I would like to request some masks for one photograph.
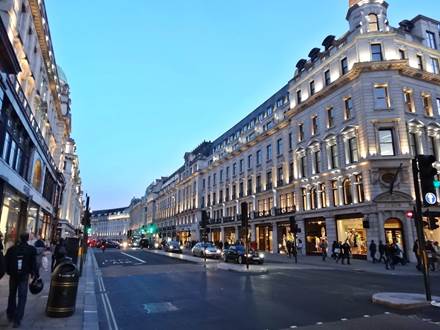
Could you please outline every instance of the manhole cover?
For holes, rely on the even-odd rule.
[[[178,310],[178,308],[170,302],[164,302],[160,303],[154,303],[144,304],[144,310],[145,310],[147,314],[158,313],[162,313],[176,311]]]

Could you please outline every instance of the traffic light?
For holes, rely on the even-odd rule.
[[[200,225],[201,229],[206,229],[208,222],[208,218],[209,218],[206,210],[202,210],[201,216],[201,220]]]
[[[436,179],[437,171],[432,165],[436,160],[435,156],[431,155],[418,155],[417,159],[419,170],[420,181],[422,196],[423,206],[427,207],[431,206],[436,203],[434,199],[436,195],[436,186],[440,186],[440,182]],[[430,199],[430,196],[433,196],[433,199]],[[427,202],[431,200],[431,203]]]
[[[413,219],[414,215],[414,214],[412,210],[408,211],[407,210],[405,214],[407,219]]]
[[[242,228],[247,228],[248,226],[248,204],[246,202],[242,202],[241,205],[241,222]]]

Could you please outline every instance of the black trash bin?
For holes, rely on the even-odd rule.
[[[46,309],[46,315],[52,317],[67,317],[73,315],[75,311],[76,300],[79,277],[79,272],[76,266],[72,263],[70,259],[61,262],[53,271]]]

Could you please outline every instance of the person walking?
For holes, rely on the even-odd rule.
[[[342,264],[344,264],[344,260],[347,259],[347,264],[350,265],[350,260],[351,248],[349,242],[348,244],[348,240],[346,240],[342,246]]]
[[[107,244],[105,240],[103,240],[101,244],[101,249],[103,253],[105,252],[106,248],[106,244]],[[163,246],[166,244],[161,245]]]
[[[381,263],[382,261],[383,260],[386,265],[386,261],[385,252],[386,246],[380,239],[379,241],[379,254],[380,254],[378,262]]]
[[[385,252],[386,260],[385,264],[387,270],[391,268],[393,270],[395,269],[395,265],[394,256],[395,253],[394,248],[392,244],[388,242],[385,248]]]
[[[45,244],[44,242],[39,235],[37,235],[37,239],[34,244],[34,246],[36,249],[36,254],[37,252],[36,259],[36,266],[39,273],[40,270],[42,265],[42,261],[43,255],[45,251]]]
[[[433,248],[435,253],[436,259],[437,269],[440,269],[440,251],[439,242],[437,241],[436,240],[433,244]]]
[[[325,261],[326,261],[327,256],[327,252],[328,244],[325,238],[321,240],[320,249],[321,247],[322,260]]]
[[[290,259],[292,256],[292,242],[288,239],[287,238],[286,245],[287,253]]]
[[[51,271],[53,272],[54,269],[67,254],[67,250],[65,242],[63,238],[60,238],[57,245],[56,245],[52,256]]]
[[[426,250],[428,261],[429,266],[431,271],[435,271],[436,267],[435,266],[437,259],[435,250],[432,241],[428,241],[425,248]]]
[[[376,257],[375,257],[377,249],[376,242],[375,244],[374,240],[371,240],[371,242],[369,246],[370,255],[372,259],[373,263],[376,263]]]
[[[341,260],[343,255],[342,252],[342,242],[340,241],[336,243],[335,248],[335,253],[336,263],[338,263],[340,259]]]
[[[335,260],[336,260],[336,256],[335,251],[337,245],[337,241],[333,241],[331,251],[332,252],[331,257],[332,258]]]
[[[417,270],[421,271],[421,260],[419,252],[419,241],[417,238],[414,242],[413,247],[413,252],[415,255],[417,261],[417,265],[416,266]]]
[[[13,322],[13,327],[18,329],[24,315],[28,289],[29,279],[30,274],[32,278],[38,278],[39,276],[38,270],[36,267],[36,249],[27,243],[29,238],[29,233],[24,233],[20,235],[20,239],[18,243],[7,250],[5,258],[6,260],[6,269],[9,276],[9,294],[7,312],[7,317],[10,322]],[[18,294],[18,305],[17,302],[17,292]]]
[[[4,249],[3,244],[3,235],[1,231],[0,232],[0,279],[3,278],[4,275],[6,271],[6,267],[3,252]]]
[[[296,254],[298,251],[301,256],[302,254],[303,244],[302,240],[298,238],[297,242],[296,251],[295,250]]]

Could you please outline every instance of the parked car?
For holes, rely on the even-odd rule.
[[[164,249],[164,251],[169,252],[182,253],[182,249],[179,242],[177,241],[169,241],[171,242],[166,242],[163,247]]]
[[[120,244],[117,242],[108,240],[104,243],[106,244],[106,248],[118,248],[118,249],[120,248]]]
[[[206,256],[208,258],[220,258],[221,256],[221,250],[217,248],[214,244],[210,243],[206,243],[198,242],[192,249],[192,255],[202,257]]]
[[[225,262],[232,261],[237,263],[242,264],[246,263],[246,259],[248,259],[250,264],[251,263],[264,264],[264,253],[252,249],[246,254],[245,246],[239,245],[231,245],[230,247],[224,250],[223,255],[223,259]]]

